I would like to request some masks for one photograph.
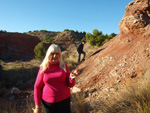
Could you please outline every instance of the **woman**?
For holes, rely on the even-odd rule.
[[[34,87],[34,95],[35,105],[35,109],[33,109],[34,113],[41,113],[41,100],[44,107],[45,112],[48,113],[70,113],[70,87],[73,87],[75,84],[75,76],[78,74],[76,70],[74,72],[70,73],[68,66],[62,61],[62,57],[60,48],[58,45],[54,44],[52,44],[48,49],[45,57],[40,67],[36,80]]]

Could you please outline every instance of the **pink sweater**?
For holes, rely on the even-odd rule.
[[[70,91],[69,87],[73,87],[75,84],[75,80],[72,80],[70,77],[70,72],[68,67],[65,63],[67,72],[66,72],[58,66],[60,65],[58,64],[54,64],[50,63],[49,66],[49,67],[42,75],[41,71],[42,67],[40,67],[36,80],[35,84],[34,85],[34,94],[35,104],[41,104],[41,99],[42,99],[47,102],[51,103],[55,103],[63,100],[69,97],[70,97]]]

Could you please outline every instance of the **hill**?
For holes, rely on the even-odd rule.
[[[61,42],[66,43],[64,42],[69,42],[73,39],[77,40],[75,41],[80,41],[84,36],[85,38],[85,33],[80,33],[72,31],[66,30],[68,31],[64,31],[58,34],[55,38],[55,42]]]
[[[85,33],[80,33],[72,31],[54,32],[42,30],[41,31],[37,31],[26,33],[14,33],[4,32],[0,32],[0,40],[1,38],[0,47],[1,45],[0,53],[0,57],[1,59],[10,60],[15,60],[33,59],[34,57],[34,49],[37,44],[41,42],[44,42],[44,44],[47,48],[51,43],[56,43],[60,45],[62,49],[63,50],[67,49],[67,48],[69,45],[71,40],[74,38],[74,39],[79,41],[80,40],[85,36]],[[46,38],[49,37],[47,38],[51,38],[55,39],[50,42],[46,42]]]
[[[34,57],[34,50],[33,52],[34,47],[41,41],[38,38],[33,36],[21,33],[14,33],[4,32],[0,32],[0,58],[6,60],[23,59],[21,60],[26,59],[33,59]]]
[[[46,37],[48,37],[52,38],[57,36],[60,32],[55,32],[43,30],[37,31],[38,30],[32,32],[32,31],[26,33],[26,34],[37,37],[42,41],[46,39]]]
[[[41,31],[35,31],[31,32],[31,31],[27,33],[29,35],[38,37],[41,41],[46,41],[44,40],[48,37],[49,38],[54,38],[54,41],[52,42],[59,43],[61,42],[62,44],[62,40],[64,42],[69,42],[73,39],[77,40],[78,41],[82,39],[84,36],[85,38],[85,32],[81,33],[83,32],[78,33],[80,32],[76,32],[72,30],[65,30],[61,32],[55,32],[43,30],[39,30]]]
[[[126,85],[133,84],[139,81],[139,79],[143,77],[144,76],[147,69],[147,65],[150,58],[150,8],[149,1],[147,0],[135,0],[131,2],[130,2],[126,8],[125,14],[121,21],[119,25],[120,31],[120,33],[115,37],[111,40],[105,44],[96,51],[93,54],[77,67],[78,71],[79,69],[80,74],[77,79],[77,83],[76,86],[80,88],[85,92],[86,92],[86,100],[90,101],[91,99],[94,100],[104,99],[109,97],[113,95],[111,94],[119,90],[121,90],[121,85]],[[101,93],[98,93],[99,89]]]

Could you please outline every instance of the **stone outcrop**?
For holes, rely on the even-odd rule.
[[[72,32],[74,31],[70,32],[72,31],[64,31],[62,32],[55,37],[55,41],[58,42],[60,42],[67,43],[65,42],[69,43],[70,43],[70,42],[73,38],[77,41],[81,40],[84,36],[85,38],[85,34],[83,33]]]
[[[126,6],[125,10],[125,14],[121,21],[119,25],[120,31],[124,33],[137,32],[144,32],[148,30],[149,29],[150,31],[150,24],[149,26],[150,22],[150,1],[148,0],[135,0],[131,2],[127,5],[129,6]]]

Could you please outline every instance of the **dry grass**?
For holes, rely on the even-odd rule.
[[[72,113],[85,113],[86,109],[85,111],[86,108],[84,107],[86,107],[85,102],[85,93],[83,92],[79,92],[81,93],[76,93],[72,94],[71,98],[72,96],[71,100],[73,101],[71,103]]]
[[[143,78],[137,83],[130,85],[122,86],[122,90],[114,92],[109,98],[105,99],[93,99],[95,100],[90,99],[87,104],[85,94],[84,92],[71,95],[73,99],[72,102],[73,113],[150,113],[150,88],[149,83],[150,85],[150,79],[147,79]],[[144,73],[147,74],[149,73]]]
[[[9,63],[1,61],[0,61],[2,66],[3,72],[2,71],[3,77],[2,75],[3,80],[3,84],[7,87],[11,87],[16,85],[17,84],[21,86],[22,86],[22,84],[30,80],[34,80],[37,74],[37,72],[39,68],[40,62],[36,60],[30,60],[32,61],[24,62],[20,61],[12,62],[7,62]]]
[[[87,43],[84,48],[85,52],[86,52],[86,56],[89,56],[98,49],[101,48],[96,46],[91,46],[91,45]]]
[[[32,107],[33,109],[34,107],[34,101],[31,97],[30,99],[15,100],[10,100],[6,99],[8,100],[4,99],[0,99],[0,102],[4,104],[1,104],[0,109],[0,113],[33,113]],[[41,113],[45,113],[44,112],[43,108]]]
[[[68,66],[71,70],[72,69],[76,67],[77,63],[77,55],[75,53],[68,51],[64,51],[63,53],[62,51],[63,60]]]
[[[150,113],[150,79],[149,74],[150,76],[150,72],[149,68],[150,66],[147,67],[148,70],[146,71],[144,76],[136,83],[134,83],[129,85],[123,86],[119,86],[121,90],[118,91],[113,93],[110,97],[105,100],[97,100],[99,101],[93,100],[90,103],[91,107],[92,105],[92,103],[96,103],[96,107],[95,109],[97,113]]]
[[[9,101],[9,102],[4,99],[0,99],[1,104],[0,107],[0,112],[3,113],[17,113],[16,103],[15,105],[14,103]]]
[[[1,60],[0,61],[1,66],[2,64],[3,70],[7,70],[16,69],[16,70],[23,69],[29,69],[35,67],[39,67],[39,64],[42,63],[38,60],[32,59],[34,60],[23,62],[25,61],[21,61],[9,62],[5,62]]]

